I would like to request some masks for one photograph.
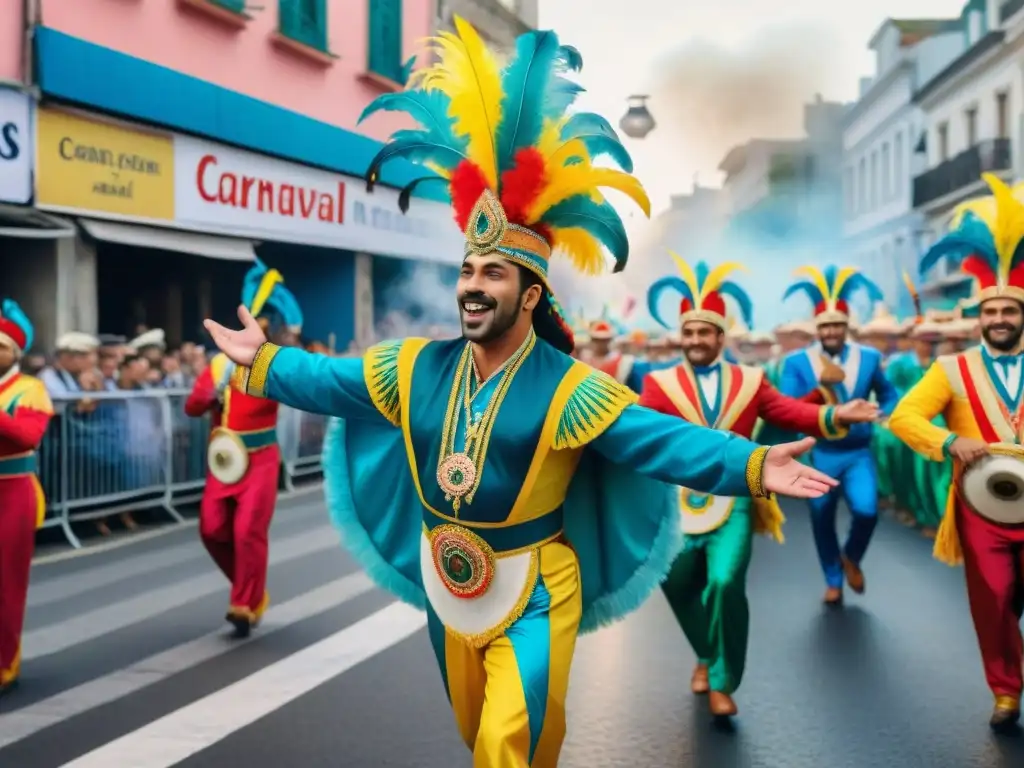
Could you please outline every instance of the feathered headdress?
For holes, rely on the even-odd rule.
[[[955,209],[950,232],[932,246],[921,259],[920,271],[923,276],[942,258],[953,257],[961,260],[960,270],[976,279],[977,289],[976,304],[994,298],[1012,298],[1024,304],[1024,205],[1015,196],[1012,189],[995,175],[987,173],[982,175],[993,195],[964,202]]]
[[[603,307],[600,318],[590,323],[587,332],[588,336],[592,339],[599,340],[608,340],[623,336],[627,333],[627,329],[623,324],[612,317],[609,307],[606,303]]]
[[[734,272],[743,269],[742,265],[731,261],[711,269],[702,261],[693,268],[675,252],[669,251],[681,276],[672,275],[660,279],[651,285],[647,295],[649,313],[660,325],[671,329],[677,327],[676,323],[670,324],[662,319],[659,310],[659,302],[665,291],[671,289],[683,295],[679,307],[679,320],[684,324],[688,321],[697,320],[712,323],[724,331],[729,329],[725,296],[733,298],[739,307],[742,320],[747,327],[753,326],[753,308],[751,299],[741,287],[727,278]]]
[[[242,301],[254,317],[265,316],[269,321],[277,321],[282,323],[295,333],[301,332],[303,321],[303,314],[294,296],[284,285],[283,275],[276,269],[268,269],[258,258],[255,265],[246,273],[242,290]]]
[[[865,290],[872,304],[885,300],[879,287],[855,268],[828,266],[822,269],[812,266],[805,266],[797,269],[794,274],[807,278],[794,283],[784,292],[783,301],[795,294],[802,292],[807,296],[813,305],[816,325],[850,322],[850,313],[849,300],[857,290]]]
[[[34,340],[34,327],[28,317],[16,302],[10,299],[5,299],[0,306],[0,340],[10,344],[16,349],[19,354],[26,352],[31,348]]]
[[[446,182],[457,223],[466,235],[466,256],[496,253],[536,274],[548,289],[533,318],[538,334],[565,352],[573,349],[573,334],[547,283],[548,263],[553,251],[565,253],[582,273],[595,274],[604,270],[603,245],[615,257],[615,272],[624,268],[629,254],[625,228],[615,208],[599,193],[599,188],[615,188],[632,198],[649,217],[651,205],[643,188],[631,174],[632,162],[608,121],[592,113],[566,113],[582,88],[563,77],[567,72],[580,70],[583,62],[577,49],[562,45],[553,31],[531,31],[518,38],[512,60],[503,68],[471,25],[455,16],[455,33],[443,32],[431,41],[438,63],[413,73],[408,91],[380,96],[366,108],[360,120],[380,110],[406,112],[420,123],[422,129],[397,131],[372,161],[366,176],[371,190],[383,163],[400,156],[426,165],[434,174],[416,180],[401,192],[399,202],[404,211],[414,188],[421,182],[437,180]],[[623,171],[594,166],[594,158],[608,155]]]

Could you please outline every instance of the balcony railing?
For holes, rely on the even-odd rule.
[[[920,207],[979,181],[982,173],[992,171],[1005,171],[1010,169],[1012,160],[1010,139],[1002,138],[981,142],[913,179],[913,202],[915,207]]]
[[[1024,0],[1005,0],[1000,7],[1000,23],[1004,23],[1020,10],[1024,9]]]

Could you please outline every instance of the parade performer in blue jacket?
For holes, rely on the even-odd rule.
[[[858,290],[866,291],[873,302],[883,300],[879,288],[855,269],[829,266],[822,270],[809,265],[798,270],[797,275],[804,278],[790,285],[783,299],[802,292],[813,304],[819,342],[810,348],[792,353],[784,359],[780,387],[783,394],[826,405],[876,397],[881,414],[889,415],[897,404],[898,395],[884,374],[882,355],[876,350],[848,341],[850,297]],[[855,592],[864,593],[865,580],[861,564],[877,522],[878,500],[878,481],[871,450],[872,424],[855,424],[844,439],[819,443],[811,453],[811,465],[840,481],[841,486],[810,502],[812,523],[816,546],[826,583],[825,603],[834,605],[842,603],[844,579]],[[840,551],[835,520],[840,494],[844,498],[852,516],[851,528],[844,547]]]
[[[580,54],[547,31],[528,32],[518,40],[513,59],[502,69],[471,26],[456,17],[456,33],[444,32],[435,44],[438,62],[415,75],[412,91],[381,96],[368,110],[408,111],[424,128],[399,131],[375,158],[367,177],[373,182],[383,161],[402,156],[426,163],[446,183],[466,244],[457,293],[464,338],[437,342],[414,338],[378,344],[360,359],[330,358],[267,343],[257,323],[240,307],[241,332],[206,322],[218,346],[242,367],[245,391],[333,417],[324,455],[328,507],[345,543],[377,582],[401,599],[427,611],[430,636],[456,721],[477,768],[556,767],[565,732],[569,672],[577,636],[632,612],[656,589],[681,545],[676,484],[726,496],[821,496],[835,481],[793,459],[813,441],[767,448],[638,407],[636,394],[607,375],[570,358],[574,339],[548,284],[548,261],[556,249],[586,272],[601,270],[604,244],[623,268],[629,247],[620,217],[597,189],[622,189],[647,212],[647,194],[630,174],[631,161],[608,123],[595,114],[565,112],[580,89],[564,78],[565,71],[581,67]],[[626,171],[595,167],[592,160],[606,154]]]

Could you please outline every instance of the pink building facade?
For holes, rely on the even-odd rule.
[[[280,269],[306,309],[308,337],[343,348],[354,340],[365,344],[375,334],[374,275],[413,282],[416,271],[455,268],[461,255],[459,237],[437,185],[421,185],[406,216],[397,207],[398,190],[425,173],[409,164],[397,164],[383,173],[380,186],[369,192],[362,177],[382,141],[403,122],[384,112],[358,124],[363,108],[379,94],[401,90],[435,22],[435,0],[85,0],[36,0],[6,4],[0,12],[0,87],[41,94],[32,107],[32,198],[26,207],[54,227],[54,241],[23,239],[15,265],[1,264],[20,298],[37,316],[44,341],[69,330],[124,334],[140,323],[164,327],[171,342],[197,339],[200,318],[228,316],[237,299],[242,274],[256,257]]]

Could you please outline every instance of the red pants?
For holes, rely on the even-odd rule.
[[[276,502],[280,460],[279,447],[273,445],[250,454],[249,468],[241,481],[227,486],[211,476],[207,479],[200,510],[200,534],[204,544],[215,562],[232,584],[230,603],[231,612],[257,618],[263,609],[268,563],[268,533]]]
[[[1024,688],[1022,673],[1024,654],[1020,624],[1024,602],[1024,529],[1005,528],[992,524],[958,504],[957,515],[958,530],[962,545],[969,602],[989,687],[996,696],[1020,697]]]
[[[8,683],[17,678],[20,670],[20,644],[23,625],[41,493],[37,479],[33,476],[0,478],[0,685]]]

